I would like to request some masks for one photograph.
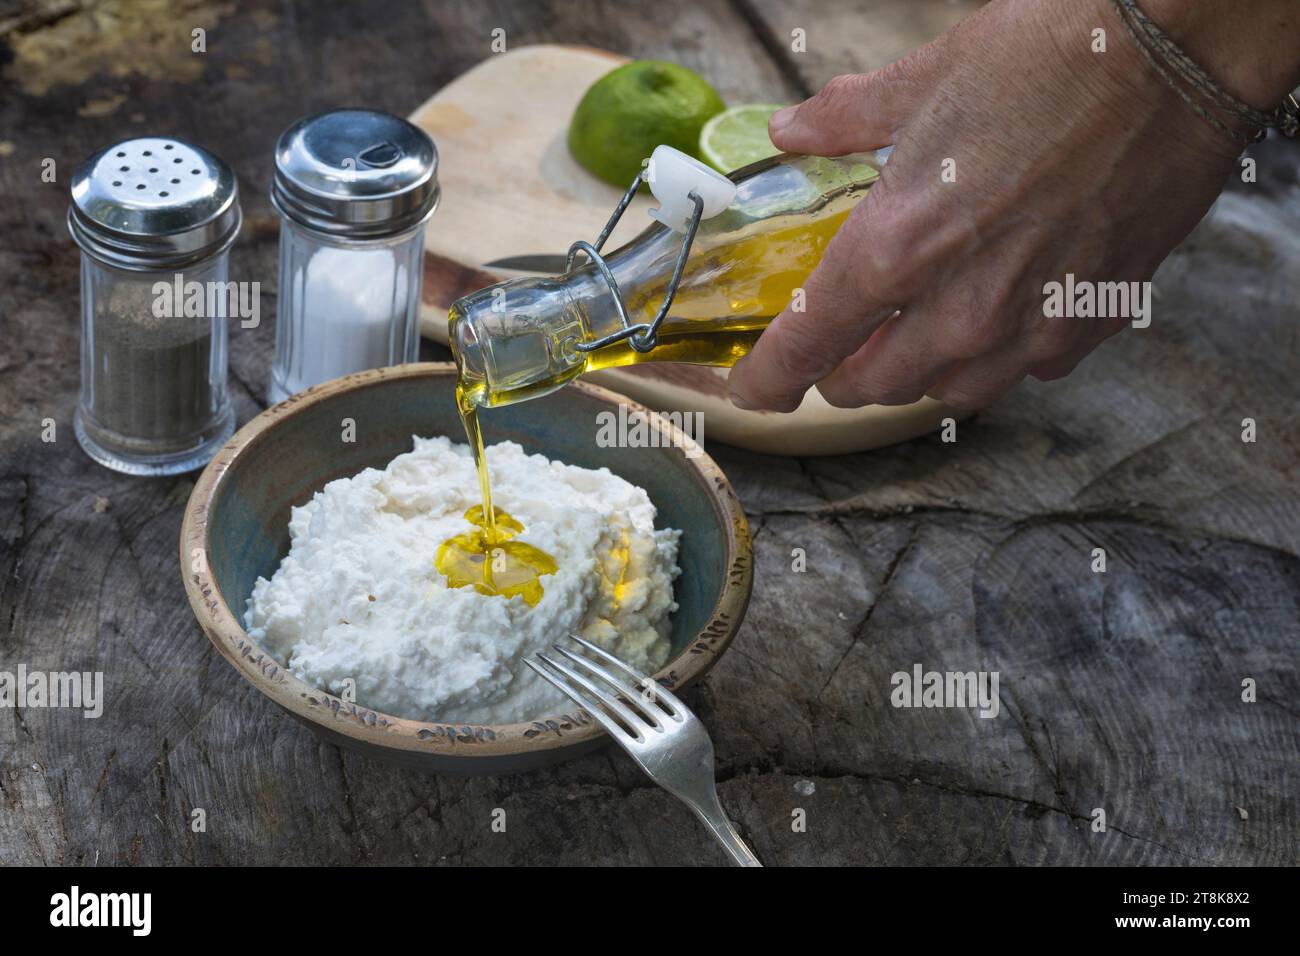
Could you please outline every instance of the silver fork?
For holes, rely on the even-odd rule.
[[[654,782],[684,802],[704,824],[738,865],[758,867],[762,865],[728,820],[719,801],[715,786],[713,744],[702,722],[671,692],[604,650],[573,634],[569,639],[630,677],[636,686],[630,686],[607,669],[557,643],[552,646],[569,664],[539,652],[537,660],[525,659],[526,664],[592,715]],[[609,686],[604,689],[576,668],[580,668]]]

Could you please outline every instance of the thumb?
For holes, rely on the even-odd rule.
[[[786,152],[830,156],[874,149],[893,144],[896,131],[904,125],[910,112],[912,84],[898,81],[898,63],[889,67],[862,74],[846,74],[832,78],[817,94],[801,103],[776,112],[769,121],[769,135],[774,145]]]

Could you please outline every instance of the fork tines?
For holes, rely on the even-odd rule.
[[[652,679],[638,672],[613,655],[576,635],[569,635],[581,648],[623,672],[635,683],[634,687],[588,657],[576,653],[557,642],[551,646],[565,661],[541,653],[525,661],[533,670],[582,707],[612,735],[639,742],[645,741],[648,731],[664,731],[664,719],[681,723],[684,706],[675,695]]]

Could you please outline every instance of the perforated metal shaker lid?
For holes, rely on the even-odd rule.
[[[376,110],[346,109],[319,114],[296,121],[278,139],[275,154],[275,174],[270,198],[280,212],[290,219],[317,231],[348,238],[375,238],[393,235],[415,227],[432,215],[439,198],[437,147],[426,133],[402,119]]]
[[[210,152],[175,138],[147,137],[128,140],[93,154],[74,171],[67,225],[76,243],[90,255],[123,269],[146,270],[181,266],[221,252],[235,240],[241,221],[237,181],[231,168]]]

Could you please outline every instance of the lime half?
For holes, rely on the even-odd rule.
[[[782,106],[767,104],[748,104],[729,108],[714,116],[704,125],[700,135],[700,156],[721,172],[726,173],[781,152],[772,143],[768,135],[768,119]]]

